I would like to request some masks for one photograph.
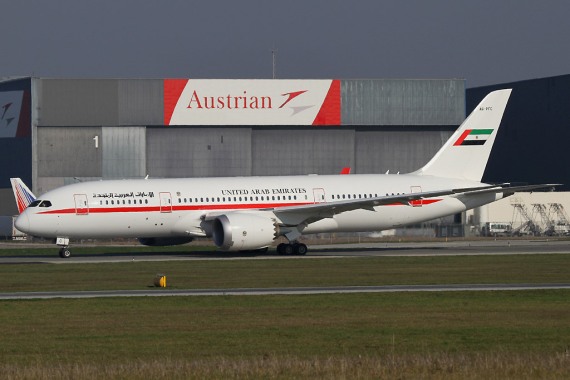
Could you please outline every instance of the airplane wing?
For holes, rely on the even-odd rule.
[[[326,202],[307,205],[261,209],[264,211],[271,211],[278,217],[289,225],[297,225],[303,223],[311,223],[326,218],[330,218],[337,214],[348,211],[359,209],[374,211],[375,206],[389,205],[398,203],[411,206],[415,206],[419,205],[418,201],[431,198],[450,195],[466,196],[473,195],[479,195],[487,193],[504,193],[506,197],[516,192],[525,191],[531,191],[539,189],[553,188],[560,184],[547,184],[533,185],[511,186],[507,183],[503,184],[464,188],[450,189],[434,191],[411,193],[397,195],[349,200],[338,201],[327,203]]]

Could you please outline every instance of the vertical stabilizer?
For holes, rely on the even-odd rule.
[[[26,186],[20,178],[12,178],[10,179],[19,213],[21,214],[29,204],[35,200],[36,198],[29,188]]]
[[[512,89],[493,91],[485,97],[452,136],[428,163],[413,174],[431,175],[441,177],[464,179],[480,182],[486,166]]]

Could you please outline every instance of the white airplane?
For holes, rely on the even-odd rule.
[[[404,226],[463,212],[492,202],[519,191],[529,191],[556,185],[511,186],[507,184],[493,185],[480,182],[482,178],[511,90],[494,91],[487,95],[467,119],[429,162],[417,171],[407,174],[271,176],[261,177],[112,180],[71,184],[48,192],[37,199],[19,178],[11,180],[21,213],[15,223],[17,229],[30,235],[55,239],[62,257],[70,257],[69,239],[129,237],[136,238],[144,245],[169,245],[186,243],[197,237],[210,237],[222,251],[265,250],[282,235],[290,242],[277,245],[278,254],[306,254],[307,246],[296,241],[305,233],[376,231]]]

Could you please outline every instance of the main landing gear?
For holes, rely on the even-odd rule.
[[[306,255],[308,249],[306,245],[302,243],[288,243],[290,244],[284,243],[282,243],[277,246],[277,253],[280,255]]]

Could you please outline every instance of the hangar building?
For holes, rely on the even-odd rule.
[[[21,177],[36,194],[77,181],[119,178],[235,176],[339,173],[343,167],[350,167],[353,173],[392,173],[413,171],[426,163],[465,118],[465,81],[457,79],[426,80],[375,79],[365,80],[241,80],[187,79],[76,79],[20,78],[0,81],[0,167],[0,216],[17,214],[9,177]]]
[[[233,176],[305,174],[333,174],[348,166],[355,173],[411,172],[425,164],[486,94],[499,88],[514,88],[483,180],[487,182],[561,183],[560,191],[570,190],[570,174],[565,153],[570,136],[570,75],[466,89],[464,79],[420,80],[392,79],[342,80],[261,80],[185,79],[81,79],[21,78],[0,79],[0,216],[17,214],[9,179],[20,176],[37,195],[75,181],[121,178]],[[514,218],[513,199],[509,198],[488,206],[468,221],[476,225],[489,221],[509,221]],[[570,210],[568,193],[539,194],[522,196],[528,205],[560,203]]]
[[[509,102],[502,120],[502,126],[499,132],[482,181],[491,183],[504,182],[552,183],[561,184],[554,193],[541,192],[518,194],[482,208],[483,213],[482,222],[513,222],[513,228],[520,227],[520,223],[526,223],[523,207],[533,223],[540,225],[539,230],[544,231],[550,222],[562,227],[565,235],[570,234],[570,172],[567,153],[570,140],[570,75],[551,77],[521,81],[467,89],[466,94],[467,113],[471,112],[485,95],[494,90],[506,88],[513,88]]]

